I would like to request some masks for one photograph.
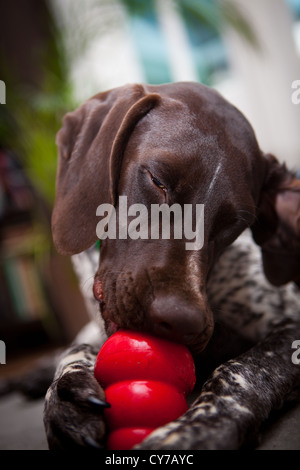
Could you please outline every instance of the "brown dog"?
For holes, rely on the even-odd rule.
[[[149,208],[153,204],[204,205],[205,218],[203,247],[199,250],[185,250],[186,238],[165,240],[119,238],[103,240],[101,244],[101,262],[95,275],[94,294],[100,305],[108,335],[120,327],[147,331],[188,345],[196,356],[203,351],[212,337],[214,326],[214,315],[207,296],[207,285],[212,267],[223,252],[247,227],[251,227],[256,242],[262,247],[264,267],[268,280],[277,285],[300,280],[300,182],[271,155],[264,155],[258,146],[253,130],[243,115],[215,91],[197,83],[178,83],[156,86],[129,85],[96,95],[66,117],[57,137],[59,156],[56,198],[52,222],[54,242],[59,252],[70,255],[85,251],[96,242],[97,206],[107,203],[116,207],[119,220],[118,196],[127,196],[128,205],[141,204]],[[62,405],[55,383],[48,397],[45,422],[50,442],[58,442],[53,437],[54,408]],[[55,378],[63,381],[66,390],[66,377],[61,366]]]

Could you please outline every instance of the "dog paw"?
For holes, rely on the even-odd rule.
[[[47,392],[45,400],[44,417],[44,422],[49,448],[50,450],[68,449],[80,447],[93,448],[103,448],[106,428],[103,416],[104,408],[110,406],[105,400],[105,395],[102,389],[97,382],[90,370],[81,370],[66,373],[57,380],[52,383]]]
[[[139,444],[135,446],[135,449],[140,450],[170,450],[174,449],[178,450],[189,449],[192,444],[191,442],[188,443],[188,447],[186,447],[186,443],[184,442],[183,433],[180,427],[176,421],[169,424],[159,428],[154,431],[148,436]]]

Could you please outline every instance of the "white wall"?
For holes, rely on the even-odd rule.
[[[254,49],[239,35],[230,28],[223,34],[232,68],[232,72],[227,82],[220,82],[217,88],[247,116],[253,126],[262,150],[273,153],[280,159],[296,169],[300,169],[300,106],[292,103],[292,82],[300,78],[300,60],[297,54],[293,35],[292,18],[284,0],[231,0],[244,14],[257,37],[260,47],[258,51]],[[65,30],[65,44],[70,56],[70,74],[77,100],[81,102],[96,92],[131,82],[145,82],[144,72],[139,62],[125,11],[117,0],[51,0],[59,26]],[[168,58],[173,80],[197,80],[197,75],[189,49],[188,39],[182,23],[171,0],[156,0],[157,9],[168,50]]]
[[[292,18],[284,0],[232,0],[244,14],[256,35],[260,46],[260,50],[255,50],[240,36],[231,30],[226,32],[225,39],[233,70],[234,88],[230,86],[224,89],[224,93],[243,111],[251,122],[255,130],[262,149],[267,152],[272,152],[281,160],[287,162],[289,166],[296,169],[300,169],[300,105],[292,104],[292,82],[300,77],[300,60],[296,50],[293,33]]]
[[[131,82],[144,82],[144,75],[133,44],[127,19],[126,13],[118,0],[49,0],[59,26],[63,31],[64,44],[69,60],[70,81],[77,101],[81,102],[96,93]]]

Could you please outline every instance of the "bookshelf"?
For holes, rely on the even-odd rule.
[[[6,343],[7,354],[28,351],[44,346],[64,344],[72,340],[75,335],[88,320],[85,306],[77,285],[77,281],[71,269],[71,264],[68,258],[60,257],[53,248],[50,229],[50,212],[44,201],[27,178],[17,158],[10,152],[0,149],[0,339]],[[74,321],[69,321],[72,313],[75,317]]]

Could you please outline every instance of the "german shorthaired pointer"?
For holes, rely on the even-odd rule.
[[[59,360],[54,380],[46,395],[44,419],[50,449],[105,446],[105,424],[102,413],[106,405],[104,393],[93,377],[95,356],[106,337],[120,328],[144,330],[187,345],[194,355],[197,369],[199,394],[183,416],[152,433],[136,448],[143,449],[237,449],[253,442],[262,423],[273,409],[280,407],[299,386],[300,366],[292,361],[292,343],[300,337],[300,181],[271,155],[262,154],[252,129],[245,117],[215,91],[198,83],[178,83],[158,86],[129,85],[96,95],[66,117],[57,137],[59,156],[56,198],[52,222],[54,242],[60,253],[71,256],[94,319]],[[101,241],[100,253],[95,247],[98,205],[108,203],[115,207],[117,220],[123,215],[118,212],[118,196],[127,196],[128,204],[180,204],[204,204],[204,243],[200,250],[185,250],[185,238],[155,239],[107,238]]]

